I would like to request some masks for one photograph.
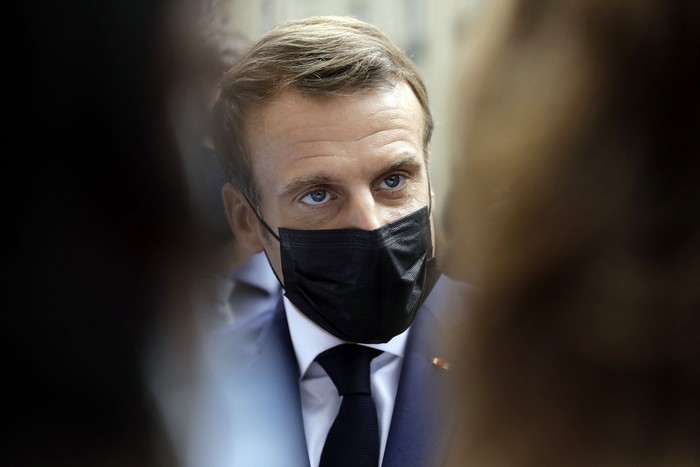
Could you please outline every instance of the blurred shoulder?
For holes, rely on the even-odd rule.
[[[467,317],[469,310],[469,305],[476,293],[475,288],[470,284],[450,278],[443,273],[436,283],[431,292],[425,301],[424,306],[432,313],[440,318],[440,320],[451,324],[457,324],[463,322]]]
[[[209,332],[204,338],[203,347],[205,356],[211,363],[223,359],[229,365],[235,362],[245,362],[246,357],[251,357],[258,354],[261,348],[261,343],[267,331],[280,316],[285,314],[276,307],[254,314],[247,318],[221,327]]]

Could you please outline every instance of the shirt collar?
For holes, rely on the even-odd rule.
[[[284,305],[290,333],[301,375],[303,377],[311,364],[320,353],[345,342],[323,329],[306,316],[285,296]],[[374,344],[362,344],[403,358],[408,333],[410,328],[396,336],[386,343]]]

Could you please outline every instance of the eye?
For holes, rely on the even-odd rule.
[[[330,194],[325,190],[315,190],[307,193],[301,200],[304,203],[310,205],[321,205],[327,203],[330,199]]]
[[[406,179],[405,175],[394,174],[387,177],[380,182],[379,187],[381,189],[388,189],[392,190],[397,188],[401,186],[405,183]]]

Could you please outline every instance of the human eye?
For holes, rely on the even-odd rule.
[[[328,191],[321,189],[317,189],[307,193],[301,198],[301,202],[309,205],[316,206],[326,204],[331,199],[331,195]]]
[[[404,186],[406,182],[406,176],[399,174],[392,174],[382,179],[378,185],[378,189],[392,190],[396,190]]]

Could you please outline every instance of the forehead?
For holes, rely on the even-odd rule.
[[[291,89],[282,92],[269,102],[249,109],[246,121],[245,135],[251,155],[251,165],[255,167],[273,155],[299,155],[308,149],[319,151],[324,142],[340,144],[344,143],[372,141],[376,145],[387,139],[402,138],[422,147],[425,123],[423,108],[407,82],[400,82],[394,86],[343,96],[312,95]]]

